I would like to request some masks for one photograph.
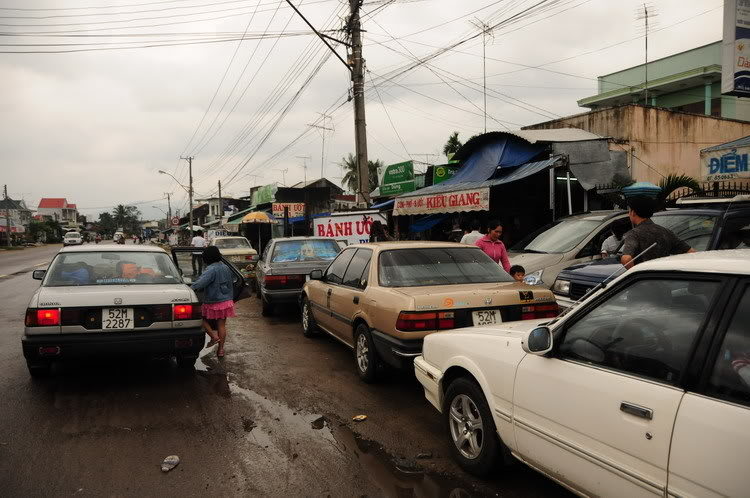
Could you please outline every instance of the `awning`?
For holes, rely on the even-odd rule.
[[[448,216],[448,214],[434,214],[425,217],[417,221],[409,227],[409,231],[414,232],[421,232],[432,228],[445,220]]]
[[[394,199],[391,199],[386,201],[375,204],[370,207],[370,209],[379,209],[384,208],[391,207],[394,205],[395,201]]]
[[[501,168],[498,173],[499,177],[489,180],[477,182],[463,182],[450,184],[446,181],[427,189],[423,189],[417,192],[423,194],[416,196],[412,193],[400,196],[395,199],[394,210],[394,215],[428,214],[462,212],[489,210],[490,187],[514,182],[548,169],[562,159],[558,157],[553,157],[542,161],[531,162],[515,168]]]
[[[591,190],[597,187],[597,185],[626,184],[631,182],[629,170],[627,164],[627,152],[623,151],[609,151],[610,159],[607,161],[584,163],[570,163],[569,166],[571,172],[585,190]]]

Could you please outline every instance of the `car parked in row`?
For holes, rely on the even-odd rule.
[[[262,314],[265,316],[272,315],[275,305],[282,303],[298,303],[304,284],[313,270],[325,270],[342,249],[337,241],[331,238],[317,237],[287,237],[272,239],[264,250],[261,258],[256,267],[256,275],[258,288],[257,295],[262,304]]]
[[[750,249],[689,254],[662,258],[640,264],[557,320],[520,322],[431,334],[425,339],[423,355],[415,360],[415,372],[431,404],[443,414],[444,426],[453,456],[465,470],[482,476],[493,472],[504,456],[511,455],[582,496],[745,496],[750,486],[746,455],[750,442],[750,311]]]
[[[247,238],[240,236],[219,236],[211,239],[209,245],[218,247],[222,256],[232,264],[241,274],[249,286],[254,290],[256,287],[255,268],[259,258],[257,251],[253,248]]]
[[[654,222],[671,230],[681,239],[697,251],[720,250],[740,248],[750,248],[750,196],[745,195],[726,199],[681,199],[677,201],[677,208],[655,213],[651,218]],[[614,278],[625,270],[620,263],[621,254],[617,253],[611,257],[596,261],[571,266],[560,272],[552,287],[557,301],[563,309],[570,307],[597,286]]]
[[[30,373],[34,377],[48,374],[54,361],[96,357],[125,356],[175,356],[180,367],[192,367],[205,343],[199,300],[166,252],[155,246],[129,245],[127,249],[114,245],[64,247],[53,259],[48,270],[34,270],[33,278],[43,281],[27,306],[22,348]],[[235,271],[234,295],[237,300],[244,285],[241,275]]]
[[[432,332],[470,326],[493,326],[504,322],[556,316],[558,309],[550,290],[517,282],[479,248],[460,244],[436,242],[385,242],[347,246],[325,271],[313,271],[301,294],[303,335],[312,336],[320,329],[354,349],[357,372],[365,382],[375,381],[379,362],[397,368],[412,368],[413,358],[421,354],[423,338]]]
[[[561,270],[574,264],[588,262],[599,259],[602,242],[608,237],[613,223],[619,220],[627,219],[627,212],[622,210],[609,210],[605,211],[595,211],[563,217],[527,236],[509,249],[510,264],[523,266],[526,272],[525,281],[530,284],[550,288]]]

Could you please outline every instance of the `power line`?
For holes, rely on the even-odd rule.
[[[369,70],[367,70],[368,75],[369,75],[372,87],[376,90],[377,95],[380,102],[392,128],[404,150],[406,152],[407,156],[411,158],[411,154],[410,154],[392,120],[383,101],[377,88],[372,80],[372,76]]]

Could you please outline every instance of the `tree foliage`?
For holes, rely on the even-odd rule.
[[[358,167],[356,157],[350,152],[347,157],[343,158],[339,164],[344,168],[345,174],[342,180],[343,185],[351,192],[356,192],[359,190],[358,175]],[[369,185],[370,191],[374,190],[378,185],[378,176],[377,172],[378,168],[384,166],[383,162],[379,160],[374,161],[368,160]]]
[[[443,148],[443,152],[446,157],[450,159],[462,146],[462,142],[458,139],[459,133],[458,131],[454,131],[449,137]]]
[[[115,226],[113,232],[118,228],[122,228],[127,233],[131,234],[136,233],[140,233],[140,222],[141,212],[134,206],[124,205],[120,204],[115,207],[110,215]],[[100,217],[100,223],[103,223],[102,214],[101,212]]]
[[[62,226],[58,221],[50,220],[44,221],[31,221],[29,224],[29,232],[33,241],[60,242],[62,239]]]

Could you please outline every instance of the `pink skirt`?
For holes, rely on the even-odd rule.
[[[224,319],[236,316],[234,309],[234,303],[231,299],[223,302],[203,304],[201,306],[201,310],[203,318],[210,319]]]

